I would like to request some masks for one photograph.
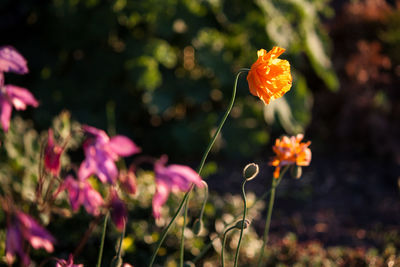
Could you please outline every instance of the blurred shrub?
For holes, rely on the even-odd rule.
[[[34,111],[35,120],[39,127],[46,128],[51,118],[63,108],[67,108],[80,121],[105,129],[107,104],[115,105],[117,127],[120,132],[130,133],[150,153],[164,151],[177,157],[198,158],[209,138],[210,132],[219,119],[227,104],[232,90],[234,73],[241,67],[250,67],[255,60],[257,49],[281,45],[289,50],[283,55],[290,60],[294,74],[294,87],[280,105],[268,107],[267,123],[272,124],[276,116],[287,132],[301,132],[311,119],[312,98],[307,81],[312,73],[320,78],[333,91],[338,85],[329,57],[329,40],[320,21],[321,17],[331,16],[332,12],[326,1],[302,0],[268,1],[264,0],[247,1],[197,0],[105,1],[89,0],[17,1],[7,0],[0,3],[0,28],[3,32],[0,42],[15,45],[28,60],[31,74],[25,81],[41,102],[42,108]],[[235,147],[225,150],[227,156],[242,157],[257,153],[269,140],[269,126],[265,124],[262,103],[248,93],[247,85],[243,76],[236,105],[232,115],[234,121],[227,125],[222,136],[221,148],[227,143],[236,143]],[[251,135],[247,142],[238,142]]]

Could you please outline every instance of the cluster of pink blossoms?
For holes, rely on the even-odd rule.
[[[110,138],[104,131],[84,124],[82,128],[86,136],[83,146],[85,157],[79,168],[77,178],[70,174],[65,178],[53,195],[54,199],[62,191],[67,190],[72,211],[77,212],[82,205],[88,213],[98,217],[103,213],[103,209],[110,210],[112,219],[117,229],[122,230],[126,223],[128,214],[125,204],[118,195],[117,185],[127,193],[133,195],[136,191],[136,177],[133,168],[119,171],[116,164],[120,157],[127,157],[142,152],[140,148],[127,137],[119,135]],[[28,73],[27,61],[13,47],[0,47],[0,122],[4,131],[8,131],[11,117],[12,105],[18,110],[25,110],[28,104],[37,108],[38,102],[27,89],[11,85],[4,85],[4,72],[13,72],[19,74],[24,74]],[[52,252],[54,248],[55,238],[28,215],[20,211],[10,212],[6,241],[6,259],[9,264],[13,263],[17,253],[26,267],[30,262],[29,257],[24,250],[24,244],[26,240],[34,249],[44,248],[47,252]],[[161,215],[161,209],[167,200],[170,192],[182,191],[187,192],[193,184],[203,188],[202,178],[188,166],[172,164],[167,166],[167,157],[163,156],[154,163],[154,168],[156,183],[156,189],[152,205],[154,218],[158,219]],[[61,157],[65,147],[56,143],[52,129],[49,129],[47,144],[44,151],[44,166],[46,171],[54,177],[59,177],[61,168]],[[101,182],[109,187],[108,201],[105,201],[100,193],[94,189],[87,178],[95,175]],[[83,264],[74,264],[72,254],[68,260],[58,259],[56,267],[83,267]],[[123,267],[132,267],[128,263]]]
[[[18,74],[27,74],[29,71],[27,66],[27,62],[24,57],[17,52],[14,48],[9,46],[0,47],[0,122],[4,131],[8,131],[9,127],[12,109],[12,105],[16,110],[25,110],[28,104],[36,108],[39,105],[37,100],[35,98],[27,89],[13,85],[4,85],[4,72],[12,72]]]

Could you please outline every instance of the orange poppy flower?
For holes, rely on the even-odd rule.
[[[307,147],[312,143],[309,141],[305,143],[300,141],[304,138],[302,134],[297,134],[299,135],[290,137],[285,136],[280,139],[276,139],[275,145],[273,146],[273,150],[276,155],[269,164],[273,166],[277,166],[274,172],[274,178],[278,178],[280,173],[280,168],[286,165],[309,166],[311,159],[311,150]]]
[[[286,49],[278,47],[273,47],[272,50],[267,53],[267,51],[263,49],[257,50],[258,60],[252,65],[247,77],[250,91],[252,95],[258,96],[265,104],[269,104],[270,101],[283,96],[286,92],[290,90],[292,83],[292,77],[290,71],[290,65],[288,61],[279,59],[278,58]]]

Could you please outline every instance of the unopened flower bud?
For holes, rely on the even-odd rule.
[[[243,220],[238,221],[235,225],[235,228],[240,229],[242,229],[243,221]],[[250,221],[247,219],[244,220],[244,224],[244,225],[243,229],[247,229],[250,224]]]
[[[300,166],[294,165],[293,167],[292,165],[290,172],[291,172],[291,176],[296,179],[299,179],[301,177],[302,173],[302,167]]]
[[[258,165],[254,163],[249,163],[251,164],[246,165],[243,170],[243,178],[249,181],[253,179],[258,175],[259,171],[259,167]]]
[[[110,267],[121,267],[123,262],[121,257],[116,257],[118,256],[114,257],[111,263],[110,262]]]
[[[195,264],[193,262],[189,261],[185,261],[183,265],[183,267],[195,267]]]
[[[193,225],[192,230],[195,235],[199,235],[199,234],[203,228],[203,224],[202,220],[196,219]]]

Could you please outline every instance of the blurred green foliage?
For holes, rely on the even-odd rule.
[[[291,62],[295,85],[284,100],[289,103],[287,113],[276,107],[267,112],[277,118],[288,133],[303,131],[309,122],[312,103],[312,97],[306,80],[318,76],[328,88],[335,90],[338,85],[329,57],[329,40],[321,24],[321,17],[329,17],[333,13],[327,1],[313,0],[259,0],[251,1],[195,0],[107,1],[85,0],[19,1],[7,0],[0,3],[0,26],[3,33],[0,42],[15,46],[28,60],[31,73],[24,81],[41,102],[41,107],[33,112],[38,128],[47,128],[52,117],[66,107],[79,121],[105,129],[107,124],[106,117],[106,105],[115,104],[117,130],[129,135],[148,152],[154,154],[167,153],[179,158],[198,160],[229,100],[233,84],[234,74],[239,68],[248,67],[256,60],[256,51],[261,48],[270,49],[275,45],[285,47],[288,51],[282,56]],[[236,157],[255,155],[270,141],[271,120],[265,123],[262,102],[249,94],[247,84],[243,76],[239,86],[238,98],[230,121],[224,129],[219,148],[224,148],[225,155]]]

